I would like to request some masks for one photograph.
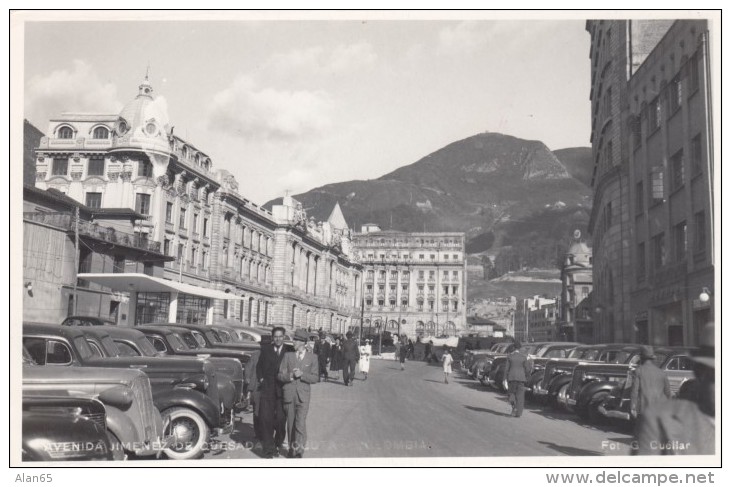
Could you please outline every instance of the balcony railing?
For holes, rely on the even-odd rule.
[[[161,253],[161,246],[160,242],[150,240],[144,235],[128,233],[120,231],[112,227],[107,227],[91,222],[80,220],[78,226],[79,234],[85,236],[115,244],[138,249],[157,253]],[[68,231],[74,231],[75,227],[71,213],[51,213],[27,212],[23,214],[25,220],[31,221],[56,227]]]

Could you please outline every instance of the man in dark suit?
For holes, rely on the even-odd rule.
[[[353,340],[353,335],[351,331],[346,332],[346,339],[343,344],[342,348],[343,352],[343,375],[345,386],[353,385],[356,364],[360,358],[360,353],[358,344],[354,338]]]
[[[278,449],[283,445],[286,433],[286,424],[282,401],[283,394],[282,385],[277,378],[282,360],[287,352],[292,351],[284,345],[285,328],[275,327],[272,331],[272,343],[262,345],[260,355],[256,365],[257,377],[259,381],[259,406],[258,431],[263,447],[263,455],[269,459],[280,455]]]
[[[517,417],[521,417],[524,407],[525,383],[530,375],[532,367],[532,363],[525,354],[521,352],[521,343],[516,340],[511,351],[507,356],[505,373],[508,383],[509,401],[512,407],[512,416]]]
[[[294,336],[296,351],[287,353],[281,363],[278,374],[278,380],[282,383],[283,403],[286,418],[290,458],[302,458],[306,444],[306,419],[309,407],[310,397],[310,385],[319,382],[317,356],[311,351],[315,343],[310,341],[309,334],[303,330],[297,330]]]

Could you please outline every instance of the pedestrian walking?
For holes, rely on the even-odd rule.
[[[407,344],[407,359],[415,360],[415,348],[414,343],[409,337]]]
[[[260,408],[260,400],[259,381],[257,375],[258,362],[261,352],[255,351],[251,353],[249,361],[246,364],[244,370],[244,392],[246,400],[246,406],[245,411],[251,410],[253,414],[253,426],[256,440],[261,441],[263,437],[261,433]]]
[[[318,361],[316,355],[310,351],[314,348],[314,341],[310,338],[308,333],[302,330],[296,330],[294,338],[297,351],[286,353],[280,365],[278,379],[282,386],[282,397],[287,427],[287,433],[289,445],[288,458],[303,458],[307,438],[306,427],[306,420],[309,408],[310,398],[310,385],[318,382]]]
[[[444,352],[442,356],[442,362],[444,375],[444,379],[445,385],[449,383],[448,379],[452,372],[452,368],[453,358],[448,347],[445,347]]]
[[[505,373],[508,383],[509,401],[511,405],[512,409],[511,415],[515,417],[521,417],[524,408],[525,384],[532,368],[532,363],[528,358],[521,350],[521,343],[516,340],[511,351],[507,356]]]
[[[281,363],[286,353],[293,350],[284,344],[285,328],[275,326],[272,330],[272,342],[261,346],[259,357],[255,365],[258,384],[259,405],[258,409],[259,425],[258,429],[263,448],[263,453],[266,458],[273,458],[279,456],[279,450],[284,444],[286,433],[286,423],[282,400],[283,396],[282,383],[278,381],[278,375]],[[258,425],[255,421],[255,432]]]
[[[636,419],[649,407],[653,405],[670,399],[672,396],[670,385],[667,375],[656,365],[654,361],[656,357],[653,348],[649,346],[642,346],[640,350],[640,364],[634,372],[632,376],[631,392],[630,397],[630,408],[631,416]]]
[[[394,360],[397,361],[400,359],[401,343],[398,339],[397,337],[394,342],[395,351],[394,352]]]
[[[370,340],[366,339],[364,343],[360,348],[360,357],[358,367],[360,372],[364,374],[364,380],[367,380],[369,371],[370,361],[370,356],[372,352]]]
[[[710,323],[702,330],[698,351],[692,354],[690,358],[693,363],[693,370],[697,384],[696,393],[692,400],[682,399],[661,402],[650,406],[640,413],[636,453],[643,455],[713,455],[715,451],[715,370],[714,324]]]
[[[408,353],[407,347],[406,347],[405,343],[402,343],[401,348],[400,346],[398,357],[400,362],[401,370],[405,370],[405,365],[406,357]]]
[[[341,340],[338,336],[334,342],[331,346],[330,359],[330,372],[333,372],[334,377],[335,381],[339,379],[339,373],[342,369],[343,358],[342,355],[342,344]]]
[[[427,363],[431,363],[432,357],[432,351],[433,341],[431,340],[425,345],[424,354],[424,358]]]
[[[315,352],[318,357],[318,363],[319,367],[318,374],[320,378],[324,376],[326,381],[329,379],[328,368],[331,358],[331,341],[330,337],[326,337],[323,332],[320,339],[316,344]]]
[[[360,358],[360,354],[358,344],[353,338],[353,333],[349,330],[346,334],[346,339],[342,346],[343,366],[343,378],[346,386],[352,386],[354,378],[356,365]]]

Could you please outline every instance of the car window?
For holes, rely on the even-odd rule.
[[[100,358],[104,356],[102,352],[99,348],[97,344],[91,341],[87,340],[88,343],[92,352],[92,357],[96,358]]]
[[[65,343],[53,340],[48,340],[46,348],[46,365],[69,365],[72,360],[72,356],[68,346]]]
[[[146,337],[149,342],[157,352],[167,352],[167,348],[164,342],[161,338],[154,336],[146,336]]]
[[[219,330],[218,333],[219,336],[225,344],[233,341],[230,335],[227,331],[221,330]]]
[[[46,350],[45,339],[41,338],[29,337],[23,337],[23,343],[25,348],[32,359],[39,365],[46,365]]]
[[[212,343],[223,343],[223,341],[215,330],[207,330],[206,335]]]
[[[199,347],[204,347],[204,349],[206,345],[206,341],[204,336],[198,332],[196,331],[192,331],[191,333],[195,339]]]
[[[665,368],[667,370],[678,370],[678,367],[679,363],[678,358],[672,358],[667,364]]]
[[[116,342],[112,340],[110,336],[104,336],[101,340],[101,344],[104,349],[107,353],[108,356],[113,357],[117,357],[122,356],[118,346]]]
[[[87,342],[83,336],[81,337],[76,337],[73,341],[74,345],[78,351],[80,356],[82,360],[90,358],[93,356],[93,353]]]
[[[239,332],[239,335],[241,339],[241,341],[246,341],[255,342],[256,340],[256,338],[252,335],[249,334],[245,332]]]
[[[141,355],[137,349],[133,348],[129,343],[117,341],[116,344],[119,353],[118,356],[123,357],[135,357]]]
[[[580,349],[574,349],[569,353],[567,358],[581,358],[585,354],[586,350]]]
[[[678,370],[685,371],[689,371],[693,370],[693,364],[689,357],[685,356],[681,356],[676,359],[679,361]]]
[[[174,350],[181,351],[195,349],[195,346],[190,346],[179,334],[175,333],[167,334],[167,337],[169,344]]]
[[[139,337],[133,341],[133,342],[130,346],[134,347],[138,352],[139,350],[141,356],[153,356],[158,355],[155,349],[148,340],[144,337]]]
[[[553,349],[548,351],[541,357],[546,358],[564,358],[566,354],[565,350],[561,349]]]
[[[597,360],[598,357],[600,357],[600,350],[596,349],[588,349],[581,358],[587,360]]]

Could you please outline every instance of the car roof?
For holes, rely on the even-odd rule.
[[[119,338],[131,340],[134,340],[140,337],[140,335],[145,335],[139,330],[127,327],[109,326],[98,326],[94,327],[87,327],[82,331],[102,339],[106,334],[114,338]]]
[[[191,332],[188,328],[181,327],[174,324],[166,325],[168,324],[150,324],[148,325],[142,325],[134,327],[143,332],[153,332],[163,334],[171,332],[176,332],[180,333],[185,332]]]
[[[114,323],[114,321],[108,318],[104,318],[99,316],[85,315],[71,315],[65,318],[64,317],[64,321],[68,319],[79,319],[96,320],[109,323]]]
[[[64,338],[72,339],[83,335],[83,327],[75,327],[63,326],[55,324],[39,323],[27,322],[23,324],[23,333],[29,332],[35,334],[47,334],[66,337]]]

